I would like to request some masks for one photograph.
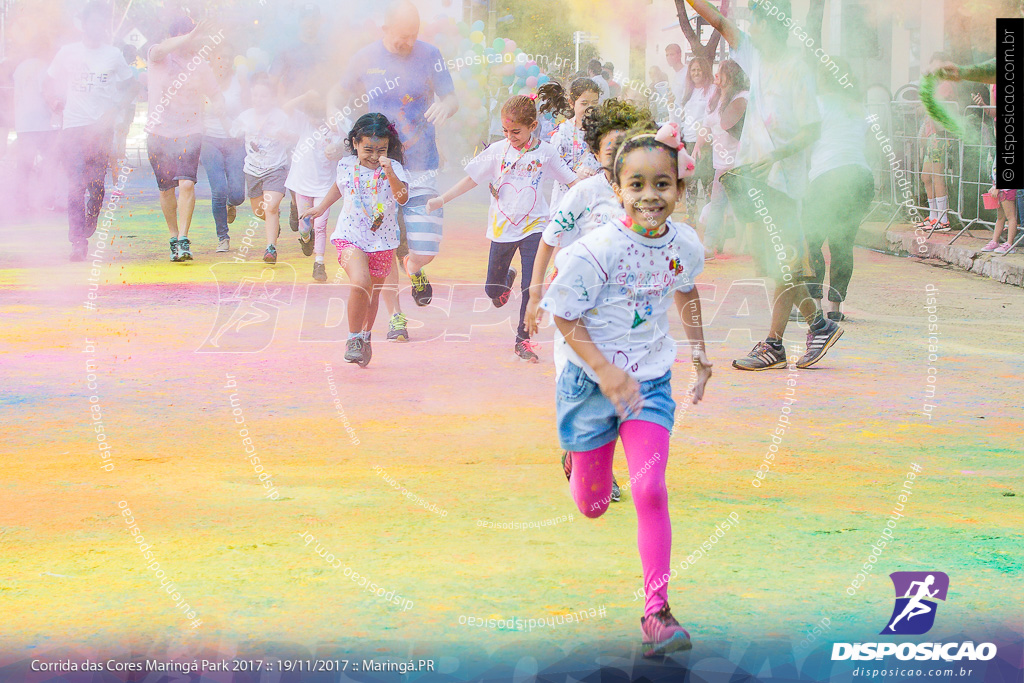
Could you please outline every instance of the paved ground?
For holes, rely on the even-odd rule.
[[[374,343],[374,360],[366,371],[342,362],[339,301],[327,308],[324,294],[342,288],[310,284],[310,263],[287,234],[268,299],[255,308],[277,319],[222,340],[225,353],[212,353],[207,333],[235,304],[217,301],[229,297],[243,277],[267,277],[261,265],[217,266],[207,204],[199,204],[192,265],[166,263],[166,232],[146,196],[131,190],[102,257],[94,311],[87,311],[90,264],[68,264],[61,216],[3,229],[0,280],[4,333],[2,342],[4,466],[0,512],[0,592],[5,608],[0,637],[12,655],[134,643],[218,647],[226,654],[243,642],[329,643],[385,651],[430,641],[436,655],[487,650],[547,658],[574,646],[627,654],[638,641],[640,571],[630,496],[596,522],[575,511],[558,463],[549,343],[538,366],[522,364],[512,354],[512,327],[490,312],[472,313],[485,271],[484,196],[480,190],[448,214],[443,254],[430,270],[438,306],[421,312],[404,296],[407,313],[421,324],[409,345]],[[950,594],[930,637],[966,633],[975,640],[1021,630],[1018,593],[1021,577],[1021,393],[1024,291],[967,273],[859,249],[844,339],[817,368],[798,373],[789,426],[762,487],[751,486],[784,405],[787,371],[744,374],[728,368],[767,329],[766,297],[746,258],[709,263],[701,283],[715,372],[703,404],[681,411],[667,469],[674,537],[673,566],[687,565],[670,587],[671,605],[698,643],[726,639],[802,640],[815,623],[828,618],[833,640],[874,639],[892,610],[891,571],[939,569],[951,576]],[[870,553],[915,462],[920,469],[903,513],[871,576],[851,597],[846,591]],[[538,619],[593,609],[602,613],[579,624],[507,629],[468,626],[468,617]],[[181,597],[172,601],[128,533],[121,502]],[[687,560],[730,514],[740,521],[702,556]],[[404,602],[389,604],[345,575],[354,570]],[[933,296],[937,349],[929,360],[928,297]],[[274,489],[263,487],[245,449],[255,450]],[[548,527],[493,529],[480,524],[554,521]],[[688,365],[681,363],[673,387],[678,401],[685,393]],[[193,630],[177,602],[185,600],[203,624]],[[112,456],[104,462],[96,441],[99,428]],[[246,210],[237,219],[235,247],[250,217]],[[621,460],[615,465],[620,482],[628,478]],[[935,397],[926,397],[930,367]]]

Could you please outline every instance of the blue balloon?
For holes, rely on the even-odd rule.
[[[484,31],[485,27],[485,23],[481,20],[476,20],[471,26],[471,31]]]
[[[537,79],[538,86],[544,85],[550,81],[550,77],[546,74],[538,76],[538,81]]]
[[[466,53],[472,50],[472,42],[467,38],[465,38],[460,41],[459,48],[459,53]]]
[[[515,75],[520,78],[524,78],[528,75],[527,72],[527,68],[523,65],[517,65],[515,71]]]
[[[538,76],[540,72],[540,67],[535,64],[527,68],[527,76]]]

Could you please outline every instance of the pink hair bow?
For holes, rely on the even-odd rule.
[[[662,126],[657,132],[654,139],[678,151],[678,173],[679,179],[685,179],[695,175],[695,162],[685,148],[685,144],[681,140],[678,124],[671,122]]]

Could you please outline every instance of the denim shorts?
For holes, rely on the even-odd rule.
[[[599,447],[617,438],[620,424],[624,421],[617,413],[613,404],[601,391],[598,385],[578,366],[570,361],[565,366],[558,378],[556,388],[556,404],[559,439],[562,449],[574,452],[588,451]],[[660,425],[671,431],[674,425],[676,405],[671,393],[671,370],[660,378],[640,383],[640,391],[643,398],[643,406],[639,414],[632,415],[625,420],[642,420]]]

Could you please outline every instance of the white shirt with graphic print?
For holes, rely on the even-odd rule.
[[[344,202],[330,240],[341,239],[349,241],[366,253],[378,252],[396,249],[400,243],[398,219],[398,204],[392,193],[390,184],[383,170],[375,179],[375,171],[362,166],[358,168],[359,176],[357,185],[356,178],[356,168],[359,162],[355,155],[350,155],[338,161],[336,181]],[[396,176],[404,183],[409,184],[408,174],[399,162],[392,160],[391,164]],[[376,212],[378,202],[383,203],[384,220],[377,230],[372,230],[373,216]]]
[[[595,228],[625,215],[624,210],[604,172],[581,181],[570,189],[555,207],[550,222],[544,230],[542,240],[552,247],[564,248]]]
[[[492,241],[502,243],[516,242],[529,235],[543,230],[549,218],[549,207],[541,186],[548,177],[568,185],[576,179],[576,175],[559,156],[555,147],[547,142],[534,140],[525,152],[516,151],[506,139],[490,145],[466,165],[465,171],[473,181],[480,185],[493,187],[498,193],[497,199],[492,194],[489,211],[487,237]]]
[[[602,171],[600,163],[585,141],[585,131],[575,128],[574,119],[562,122],[556,129],[550,141],[557,149],[560,157],[566,162],[575,173],[579,174],[586,169],[596,172]],[[565,184],[555,182],[550,204],[556,208],[568,189]]]
[[[563,250],[556,257],[557,275],[541,304],[542,308],[559,317],[570,320],[583,319],[592,340],[609,362],[623,369],[638,382],[649,381],[664,376],[671,368],[676,356],[676,343],[669,335],[669,310],[674,307],[674,292],[690,292],[704,264],[702,243],[691,226],[669,220],[667,233],[659,238],[644,238],[617,219],[592,231]],[[598,381],[597,375],[565,341],[554,350],[584,370],[591,379]]]

